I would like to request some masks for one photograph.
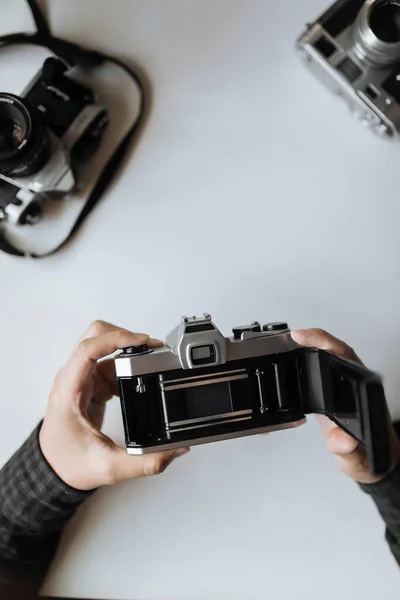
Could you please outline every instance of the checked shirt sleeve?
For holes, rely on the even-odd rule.
[[[396,561],[400,567],[400,462],[393,471],[378,483],[367,485],[360,485],[361,489],[370,496],[374,502],[379,513],[386,525],[386,529],[385,538]]]
[[[63,528],[74,514],[83,501],[94,492],[82,492],[71,488],[62,482],[47,462],[41,451],[39,443],[39,434],[41,423],[35,430],[23,445],[6,464],[0,472],[0,590],[6,589],[18,580],[23,580],[28,574],[39,573],[43,575],[54,557]]]

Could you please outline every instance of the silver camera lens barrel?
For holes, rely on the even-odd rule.
[[[388,67],[400,60],[400,0],[366,0],[358,15],[353,29],[354,45],[354,51],[360,60],[376,67]]]
[[[50,155],[50,139],[40,111],[29,105],[24,99],[12,94],[0,92],[0,173],[12,177],[25,177],[37,172],[46,164]]]

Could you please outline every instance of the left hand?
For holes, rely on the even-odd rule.
[[[150,347],[163,346],[162,342],[152,340],[146,335],[133,333],[102,321],[95,321],[89,328],[76,347],[67,363],[57,374],[50,394],[47,412],[39,436],[40,445],[45,458],[61,480],[74,489],[88,491],[101,486],[110,485],[126,480],[162,473],[174,459],[187,453],[186,449],[161,452],[139,456],[131,456],[101,432],[105,410],[106,402],[118,393],[113,359],[107,357],[120,348],[148,343]]]

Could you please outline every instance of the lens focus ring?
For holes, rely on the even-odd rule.
[[[393,44],[400,42],[400,2],[393,0],[383,0],[373,7],[370,14],[370,27],[377,38],[386,43]]]
[[[48,160],[50,153],[50,138],[43,119],[36,108],[32,108],[22,99],[11,94],[0,93],[0,173],[10,176],[28,176],[40,170]]]
[[[353,29],[354,45],[354,50],[359,59],[368,63],[376,67],[388,67],[393,64],[397,63],[400,59],[400,0],[366,0],[358,15]]]

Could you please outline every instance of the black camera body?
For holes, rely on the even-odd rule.
[[[363,366],[316,349],[300,347],[293,341],[287,323],[270,323],[262,326],[257,322],[233,329],[233,337],[225,339],[208,314],[201,318],[183,318],[181,324],[168,336],[164,348],[150,349],[147,345],[123,349],[114,359],[119,387],[127,451],[131,454],[140,454],[195,445],[296,427],[305,423],[306,415],[312,413],[324,414],[355,438],[365,447],[371,470],[377,474],[386,472],[391,464],[386,400],[380,377]]]
[[[42,217],[42,201],[63,197],[74,191],[77,185],[77,167],[91,158],[98,148],[109,122],[107,109],[99,104],[93,91],[75,80],[68,71],[68,66],[62,59],[53,57],[46,60],[42,68],[20,97],[12,94],[0,93],[0,220],[15,225],[34,224]]]

